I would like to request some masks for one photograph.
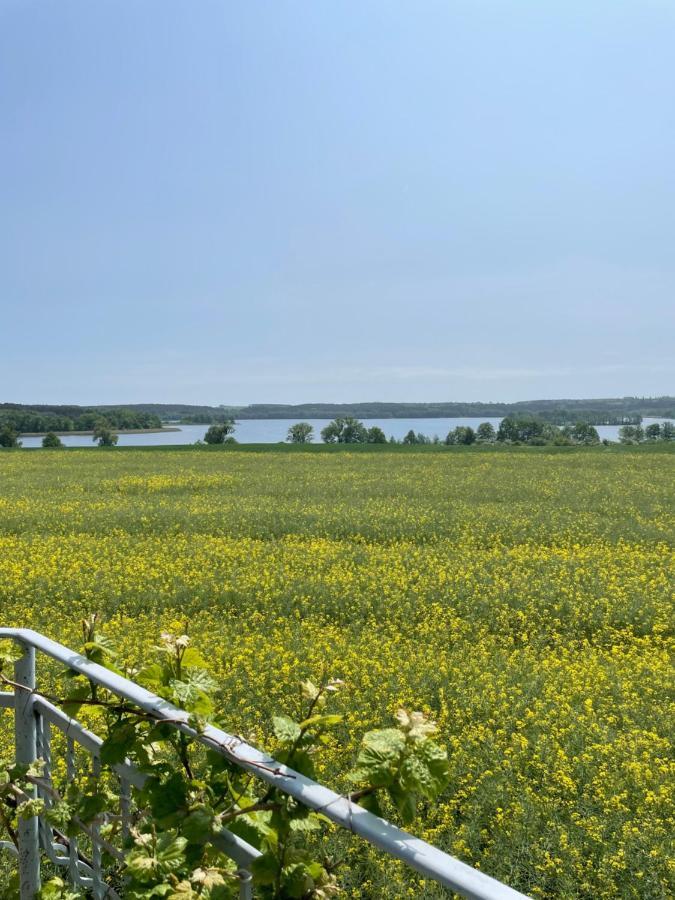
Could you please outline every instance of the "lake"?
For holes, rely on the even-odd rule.
[[[449,431],[458,426],[470,426],[475,429],[483,421],[489,421],[496,429],[501,421],[500,417],[485,418],[425,418],[403,419],[363,419],[366,427],[379,426],[387,437],[393,436],[400,440],[410,429],[432,437],[437,434],[442,441]],[[118,442],[119,446],[153,446],[188,445],[204,438],[208,425],[181,425],[180,430],[157,433],[121,434]],[[285,440],[289,428],[298,419],[276,419],[254,420],[238,421],[234,435],[240,443],[277,443]],[[90,435],[65,435],[61,439],[65,446],[89,447],[94,444]],[[619,426],[596,426],[601,439],[618,440]],[[326,419],[307,419],[314,428],[314,442],[320,442],[320,433],[330,420]],[[21,437],[23,447],[41,447],[42,437]],[[644,418],[644,425],[668,420]]]

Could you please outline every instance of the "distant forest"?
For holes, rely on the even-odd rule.
[[[139,408],[61,406],[39,405],[32,406],[8,403],[1,403],[0,408],[0,427],[6,426],[18,433],[45,433],[50,432],[91,431],[102,419],[114,430],[132,430],[153,429],[161,427],[162,421],[158,415]]]
[[[7,424],[18,432],[34,432],[90,430],[96,421],[103,417],[113,429],[134,429],[155,428],[166,422],[206,424],[221,422],[225,419],[332,419],[349,416],[361,419],[475,417],[480,418],[534,415],[551,424],[564,425],[582,422],[597,425],[638,424],[643,417],[675,418],[675,396],[589,399],[568,399],[523,401],[515,403],[456,402],[440,403],[388,403],[374,402],[347,404],[312,403],[295,405],[269,404],[256,404],[243,407],[229,406],[204,406],[184,404],[134,404],[122,406],[29,405],[0,403],[0,425]]]

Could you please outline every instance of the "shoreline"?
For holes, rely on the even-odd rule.
[[[124,434],[151,434],[169,432],[178,432],[182,430],[179,426],[168,426],[167,427],[143,429],[120,429],[110,428],[113,432],[119,435]],[[60,437],[75,436],[93,436],[93,430],[74,430],[72,431],[59,431],[51,432]],[[19,438],[24,437],[44,437],[48,432],[25,432],[19,434]]]

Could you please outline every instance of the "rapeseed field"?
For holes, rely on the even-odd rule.
[[[665,898],[675,895],[671,842],[674,828],[672,731],[673,513],[675,506],[675,455],[667,449],[620,448],[558,451],[536,448],[360,452],[252,452],[196,449],[23,451],[0,453],[0,623],[34,628],[73,647],[80,644],[79,621],[94,610],[106,618],[105,630],[128,665],[139,666],[162,630],[188,628],[220,685],[220,707],[230,729],[274,750],[269,718],[279,712],[297,713],[299,680],[331,676],[347,682],[335,703],[346,716],[345,732],[331,743],[319,777],[343,791],[342,774],[363,730],[388,724],[398,706],[422,710],[436,720],[450,758],[451,782],[440,803],[425,807],[411,831],[534,897]],[[334,839],[347,858],[341,875],[348,896],[358,898],[437,897],[440,891],[358,841]]]

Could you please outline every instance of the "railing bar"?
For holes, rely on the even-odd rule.
[[[237,874],[240,880],[239,896],[239,900],[253,900],[253,881],[251,873],[244,869],[240,869]]]
[[[50,768],[51,758],[47,733],[50,727],[43,717],[36,709],[36,747],[37,757],[44,759],[45,765],[42,775],[42,780],[50,781]],[[44,815],[40,815],[38,819],[41,845],[44,851],[48,852],[52,839],[51,830]],[[38,784],[37,789],[37,795],[43,801],[46,811],[51,805],[51,799],[46,791]]]
[[[102,879],[101,860],[100,829],[100,823],[97,816],[92,823],[91,827],[92,849],[92,861],[94,888],[94,892],[96,900],[100,900],[104,895],[104,887]],[[92,774],[98,790],[99,788],[101,772],[101,764],[99,755],[97,754],[92,757]]]
[[[14,705],[14,696],[15,696],[13,692],[0,692],[0,708],[12,708]]]
[[[96,735],[84,728],[77,720],[73,719],[49,701],[38,695],[35,698],[35,705],[40,711],[44,717],[60,730],[77,742],[93,756],[98,756],[103,741]],[[119,775],[140,789],[145,783],[147,776],[137,770],[130,762],[113,765],[113,770]]]
[[[10,841],[0,841],[0,850],[5,850],[10,852],[14,856],[18,859],[19,852],[16,846]]]
[[[34,706],[35,676],[35,648],[30,644],[21,643],[22,655],[14,663],[14,682],[26,689],[17,688],[14,698],[15,710],[14,720],[16,763],[32,765],[36,759],[36,718]],[[20,900],[31,900],[40,889],[40,856],[39,823],[36,816],[24,819],[19,812],[17,831],[19,855]],[[25,792],[28,798],[35,798],[38,794],[33,786],[28,786]]]
[[[219,833],[211,837],[210,841],[214,846],[233,860],[243,869],[248,868],[255,859],[262,855],[260,851],[253,847],[237,835],[226,829],[222,829]]]
[[[74,835],[69,836],[69,843],[68,847],[69,853],[69,876],[73,885],[81,885],[78,863],[79,862],[77,837]],[[67,735],[66,758],[66,769],[67,779],[69,784],[74,782],[76,777],[75,744],[74,739],[69,735]]]
[[[125,842],[129,835],[131,820],[131,805],[130,784],[128,780],[120,775],[119,780],[120,789],[119,794],[119,801],[120,813],[122,825],[121,829],[122,841]]]

